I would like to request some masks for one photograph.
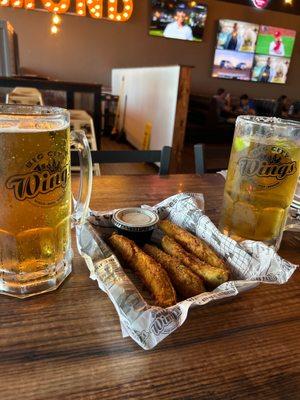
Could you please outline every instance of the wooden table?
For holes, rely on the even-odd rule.
[[[129,338],[121,338],[119,320],[112,304],[90,279],[86,266],[80,257],[76,256],[74,262],[74,272],[58,291],[26,300],[21,300],[0,296],[0,333],[0,398],[4,400],[101,399],[117,400],[123,399],[248,400],[254,399],[295,400],[300,393],[299,356],[300,327],[299,322],[299,271],[283,286],[265,284],[232,300],[192,309],[185,324],[153,350],[147,352],[143,350]],[[172,194],[183,191],[196,191],[205,193],[207,213],[214,221],[218,220],[223,188],[223,179],[216,175],[200,177],[191,175],[178,175],[164,178],[153,176],[106,176],[95,178],[92,202],[93,209],[107,209],[144,203],[152,205]],[[289,261],[300,263],[299,249],[286,237],[281,252]]]

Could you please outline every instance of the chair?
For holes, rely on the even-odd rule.
[[[198,144],[194,146],[195,167],[195,170],[196,174],[200,174],[200,175],[205,173],[204,153],[204,145],[202,144]]]
[[[171,147],[165,145],[161,151],[152,150],[142,151],[100,151],[91,151],[92,158],[92,162],[101,164],[114,163],[154,163],[159,162],[160,164],[159,175],[168,175],[169,171],[170,162],[171,156]],[[79,161],[78,154],[75,150],[71,154],[71,161],[73,165],[79,165]]]
[[[254,99],[254,103],[256,111],[256,114],[260,116],[270,116],[268,117],[274,116],[275,109],[276,105],[276,103],[274,100],[262,99]]]
[[[70,124],[71,130],[83,130],[85,133],[91,150],[97,151],[97,145],[93,119],[91,117],[86,111],[82,110],[68,110],[70,113]],[[100,167],[98,163],[93,163],[93,171],[94,175],[99,176],[100,174]],[[72,166],[72,171],[79,171],[79,166]],[[75,150],[71,147],[72,152],[77,150]]]
[[[11,92],[6,95],[6,103],[9,104],[14,104],[35,105],[44,105],[44,103],[42,95],[39,90],[35,88],[25,87],[15,87]]]

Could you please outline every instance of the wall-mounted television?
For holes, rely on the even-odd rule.
[[[296,34],[294,30],[255,24],[241,21],[229,20],[220,20],[218,26],[217,41],[212,72],[212,77],[250,81],[266,83],[286,83],[288,71],[293,50]]]
[[[195,41],[197,42],[202,41],[207,14],[207,6],[198,1],[178,0],[167,0],[163,1],[155,0],[151,0],[151,20],[149,34],[153,36],[190,41]]]
[[[295,41],[296,31],[292,30],[269,26],[261,25],[259,31],[257,43],[255,52],[258,54],[268,55],[275,56],[281,56],[291,58]]]
[[[252,76],[251,80],[253,81],[265,83],[279,83],[283,84],[286,83],[288,70],[290,63],[290,58],[261,55],[255,55],[253,67],[252,72]]]
[[[229,20],[220,20],[219,25],[217,41],[217,47],[218,49],[238,51],[240,52],[255,53],[255,47],[259,30],[259,25],[254,24],[245,22]]]
[[[249,53],[241,52],[230,50],[223,50],[217,49],[215,54],[212,77],[243,80],[249,81],[251,76],[251,71],[253,63],[253,54]]]

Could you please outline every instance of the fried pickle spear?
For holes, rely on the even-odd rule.
[[[221,268],[212,266],[202,261],[196,257],[192,254],[188,253],[184,248],[173,239],[167,236],[164,236],[161,243],[164,250],[170,255],[177,257],[183,264],[191,269],[194,273],[203,278],[205,282],[210,288],[214,288],[220,285],[228,280],[229,275],[228,271]]]
[[[223,269],[229,271],[226,265],[222,259],[202,240],[193,235],[182,228],[173,223],[168,220],[163,220],[159,222],[159,227],[165,234],[174,239],[183,246],[186,250],[190,252],[201,260],[215,267],[223,268]]]
[[[161,307],[167,307],[176,304],[176,293],[165,270],[151,257],[145,253],[131,240],[121,235],[113,234],[109,239],[109,241],[112,246],[134,272],[138,275],[154,298],[157,305]]]
[[[166,270],[173,285],[178,293],[184,298],[189,298],[197,295],[205,291],[202,279],[194,273],[187,267],[177,258],[171,256],[163,251],[152,245],[146,244],[143,249],[146,253],[156,260]]]

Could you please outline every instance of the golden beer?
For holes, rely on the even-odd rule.
[[[71,261],[70,233],[71,198],[70,183],[70,136],[68,128],[59,130],[43,130],[41,126],[38,131],[6,131],[0,127],[0,146],[2,153],[0,161],[0,185],[2,189],[0,215],[0,268],[8,285],[18,286],[18,281],[13,273],[23,273],[19,277],[29,279],[28,284],[34,285],[36,280],[40,285],[42,280],[48,281],[52,276],[56,278],[60,265],[64,276],[64,264]],[[13,283],[9,278],[13,276]]]
[[[288,211],[293,199],[299,174],[300,164],[300,151],[299,142],[300,126],[293,125],[289,126],[287,121],[273,120],[268,124],[264,118],[246,117],[239,116],[232,148],[224,194],[223,205],[220,223],[220,229],[229,236],[239,241],[246,239],[261,241],[271,245],[278,245],[287,219]]]
[[[71,271],[72,252],[71,247],[71,196],[69,115],[67,111],[55,108],[20,106],[4,106],[0,107],[0,146],[1,150],[0,169],[1,204],[0,211],[0,292],[6,294],[19,297],[25,297],[51,290],[56,289]],[[74,145],[81,144],[81,151],[89,155],[89,150],[82,133],[73,132]],[[84,166],[88,170],[91,166],[88,159]],[[89,199],[87,195],[85,209]],[[87,181],[87,188],[92,182]],[[78,203],[82,207],[81,198]]]

